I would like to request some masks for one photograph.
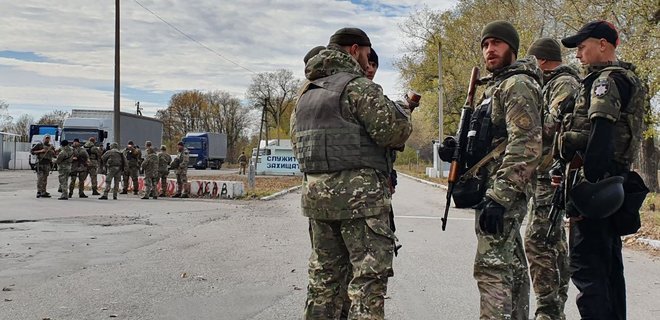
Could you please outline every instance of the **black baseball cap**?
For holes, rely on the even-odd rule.
[[[575,48],[582,42],[588,38],[604,39],[616,47],[619,43],[619,38],[618,33],[614,25],[607,21],[601,20],[596,20],[586,24],[574,35],[561,40],[562,44],[567,48]]]

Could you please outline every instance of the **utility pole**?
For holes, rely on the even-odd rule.
[[[113,121],[114,141],[121,145],[120,136],[120,0],[116,0],[115,19],[115,57],[114,72],[115,70],[114,79],[114,104]]]
[[[440,40],[438,40],[438,95],[439,99],[438,110],[439,122],[438,145],[443,141],[444,133],[444,118],[443,114],[444,104],[444,95],[442,73],[442,56],[441,51],[442,45]],[[444,174],[442,168],[442,162],[438,159],[434,159],[434,162],[438,164],[435,169],[438,170],[438,176],[443,178]],[[434,154],[437,152],[435,150]]]

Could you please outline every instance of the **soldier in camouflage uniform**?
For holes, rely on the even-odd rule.
[[[582,82],[573,113],[565,118],[559,146],[561,158],[565,161],[571,161],[576,155],[583,154],[584,163],[578,172],[578,183],[585,181],[593,183],[611,176],[632,176],[631,165],[636,159],[642,137],[644,107],[647,101],[646,93],[632,65],[618,60],[615,51],[619,41],[618,33],[611,23],[604,21],[594,21],[584,25],[575,35],[561,40],[566,48],[577,47],[577,56],[586,71],[586,76]],[[630,231],[625,215],[638,213],[628,212],[625,206],[609,217],[581,216],[570,204],[572,200],[569,194],[566,214],[571,218],[570,267],[572,281],[580,292],[577,298],[577,306],[583,319],[617,320],[626,319],[626,299],[621,236],[635,232],[639,226]]]
[[[535,320],[544,320],[565,319],[564,306],[567,299],[568,284],[570,279],[570,274],[568,268],[568,247],[563,223],[563,219],[559,218],[550,239],[545,239],[551,223],[549,219],[554,189],[551,185],[549,170],[553,160],[552,148],[557,126],[565,114],[572,111],[575,96],[579,87],[579,80],[578,72],[574,67],[563,65],[560,45],[556,40],[549,38],[541,38],[534,42],[528,50],[528,54],[535,56],[540,67],[543,71],[544,82],[543,93],[543,108],[541,112],[543,120],[543,155],[535,177],[535,183],[531,185],[528,224],[525,235],[525,250],[527,255],[532,283],[536,295],[537,307],[535,314]]]
[[[395,104],[383,95],[382,89],[364,76],[371,45],[369,38],[361,29],[345,28],[337,31],[330,39],[327,49],[310,58],[305,67],[307,81],[291,118],[291,129],[294,151],[304,175],[302,193],[302,213],[308,218],[312,250],[309,262],[309,278],[307,300],[304,312],[305,319],[339,319],[343,303],[341,291],[348,272],[352,269],[353,275],[347,288],[351,304],[349,319],[384,319],[384,302],[388,278],[393,275],[392,264],[395,236],[389,225],[391,195],[387,185],[388,173],[392,165],[387,156],[387,148],[402,146],[412,131],[410,112],[404,103]],[[314,143],[321,140],[327,144]],[[332,153],[332,158],[324,156]]]
[[[55,156],[55,152],[54,148],[50,143],[51,138],[50,135],[45,135],[42,144],[41,142],[34,146],[31,151],[32,154],[37,156],[37,162],[35,166],[37,173],[37,198],[49,198],[51,197],[47,190],[47,181],[52,165],[52,161]]]
[[[102,154],[102,150],[96,144],[96,140],[93,136],[85,143],[84,147],[89,157],[88,173],[90,177],[91,183],[92,195],[99,195],[98,189],[98,185],[97,176],[101,158]]]
[[[480,103],[476,109],[472,119],[477,121],[480,128],[490,127],[488,134],[478,133],[475,139],[475,149],[491,152],[504,142],[507,148],[485,165],[486,179],[485,198],[476,208],[475,229],[478,241],[474,267],[474,277],[477,282],[481,298],[480,319],[528,319],[529,309],[529,279],[520,228],[526,212],[525,186],[530,183],[541,154],[541,117],[540,112],[542,103],[541,88],[542,75],[533,56],[516,61],[519,44],[518,33],[512,25],[505,21],[495,21],[486,25],[482,31],[481,46],[486,68],[492,74],[482,80],[486,87]]]
[[[116,200],[119,188],[122,172],[124,168],[128,168],[128,162],[124,154],[119,151],[119,146],[117,142],[110,144],[110,149],[103,154],[102,161],[106,168],[106,185],[103,194],[99,199],[106,200],[111,187],[111,184],[114,179],[113,194],[113,200]]]
[[[61,146],[58,152],[55,162],[58,166],[58,170],[59,188],[61,192],[61,196],[57,200],[68,200],[67,194],[68,186],[68,181],[71,170],[73,159],[74,153],[67,140],[63,140],[60,144]]]
[[[84,193],[84,184],[87,177],[88,168],[89,162],[89,157],[85,149],[81,147],[80,143],[78,139],[74,139],[73,144],[73,159],[71,171],[71,181],[69,185],[69,193],[68,195],[71,199],[76,183],[76,177],[78,180],[79,198],[85,198],[89,197]]]
[[[161,150],[158,154],[159,164],[158,173],[161,187],[161,191],[159,195],[161,197],[167,197],[167,189],[168,185],[167,182],[167,178],[169,174],[169,166],[172,160],[170,156],[167,152],[167,149],[165,145],[162,145],[160,149]]]
[[[129,177],[132,181],[133,194],[137,196],[139,187],[138,181],[138,177],[141,159],[141,155],[139,149],[135,148],[133,141],[129,141],[126,148],[122,152],[126,158],[128,162],[128,167],[124,168],[123,175],[123,189],[121,194],[127,194],[129,185]]]
[[[144,171],[145,193],[142,199],[149,199],[150,195],[155,199],[157,199],[157,188],[159,177],[158,173],[159,169],[159,160],[158,156],[155,151],[152,147],[147,147],[147,156],[143,162],[141,166]]]
[[[183,142],[179,141],[177,145],[178,152],[176,160],[173,163],[176,176],[177,184],[177,188],[176,193],[173,198],[189,198],[187,187],[187,172],[189,160],[189,152],[184,146]]]

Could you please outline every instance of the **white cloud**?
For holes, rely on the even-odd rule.
[[[383,85],[385,92],[391,95],[400,93],[398,74],[390,63],[401,51],[402,36],[397,25],[414,9],[424,5],[423,1],[407,0],[355,1],[298,0],[284,1],[250,0],[246,1],[180,0],[138,0],[143,4],[177,27],[226,57],[256,72],[270,71],[281,68],[291,69],[297,77],[303,77],[302,57],[312,47],[326,43],[334,31],[345,26],[356,26],[364,29],[370,36],[382,62],[375,82]],[[0,2],[0,11],[5,13],[0,29],[3,39],[0,43],[0,51],[32,52],[44,58],[41,63],[0,57],[0,98],[29,112],[41,112],[49,106],[110,107],[112,103],[114,56],[114,1],[71,0],[54,2],[46,0],[24,0]],[[130,108],[138,98],[148,115],[168,101],[170,93],[187,89],[226,90],[242,98],[251,79],[252,74],[206,50],[170,28],[132,1],[122,1],[122,54],[121,58],[122,86],[134,89],[122,92],[122,106]],[[430,7],[437,9],[451,7],[455,1],[435,1]]]

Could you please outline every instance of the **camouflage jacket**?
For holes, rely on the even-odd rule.
[[[187,171],[189,160],[189,152],[188,150],[184,148],[181,152],[178,152],[176,160],[176,163],[175,174],[185,174]]]
[[[141,166],[144,171],[145,177],[149,178],[153,178],[158,176],[159,166],[159,159],[158,155],[154,153],[150,153],[150,155],[149,153],[143,162],[142,162]]]
[[[69,171],[71,168],[73,160],[73,149],[69,146],[64,146],[60,148],[59,152],[55,161],[56,164],[58,164],[58,170],[64,171],[63,170]]]
[[[46,152],[36,154],[39,163],[37,164],[42,164],[46,165],[51,163],[53,158],[55,157],[55,152],[54,147],[50,144],[40,142],[32,148],[31,153],[34,154],[33,152],[38,151],[45,149],[46,149]]]
[[[87,171],[87,170],[89,163],[89,158],[87,153],[84,147],[80,146],[79,147],[75,147],[71,150],[73,150],[73,154],[72,171],[83,172]]]
[[[247,164],[247,159],[246,155],[242,154],[238,157],[238,162],[243,165],[243,164]]]
[[[127,147],[122,152],[126,158],[128,162],[130,168],[139,168],[139,164],[141,160],[141,155],[140,151],[136,148],[132,148],[130,151]]]
[[[507,147],[503,154],[486,166],[489,176],[486,195],[508,209],[516,201],[525,197],[526,186],[531,180],[539,161],[542,150],[542,127],[541,110],[543,101],[541,91],[542,73],[538,66],[534,57],[530,56],[519,60],[507,67],[496,71],[487,79],[486,88],[481,101],[481,106],[491,103],[492,109],[491,121],[494,134],[492,148],[507,140]]]
[[[169,172],[169,166],[172,160],[170,155],[165,151],[162,151],[158,153],[159,165],[159,174],[168,174]]]
[[[543,119],[543,157],[539,166],[538,177],[549,178],[548,170],[552,162],[552,150],[558,125],[566,114],[572,112],[575,101],[580,85],[579,70],[572,66],[562,65],[551,71],[544,72],[543,103],[542,117]]]
[[[347,120],[362,124],[370,137],[377,145],[384,147],[398,147],[405,143],[412,131],[409,111],[397,106],[384,95],[381,87],[364,77],[364,72],[357,61],[339,47],[331,45],[308,61],[305,70],[307,80],[314,80],[342,72],[358,75],[359,77],[349,82],[341,96],[340,105]],[[387,186],[387,174],[371,168],[363,168],[324,173],[305,174],[303,179],[302,198],[302,213],[309,218],[335,220],[367,217],[390,212],[391,195]],[[296,137],[295,108],[291,117],[291,136]]]
[[[128,168],[128,163],[123,153],[122,153],[117,149],[111,149],[107,151],[102,155],[102,160],[106,167],[111,167]]]
[[[89,166],[92,167],[98,167],[100,163],[103,151],[93,143],[89,141],[85,143],[84,147],[88,154],[89,158]]]

